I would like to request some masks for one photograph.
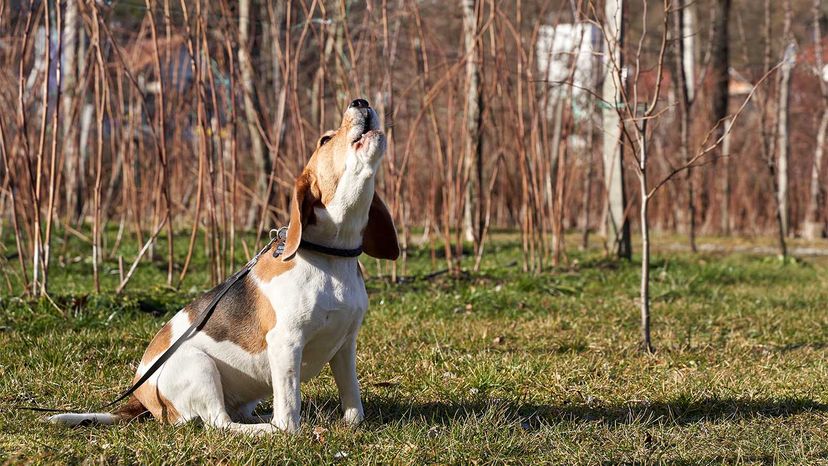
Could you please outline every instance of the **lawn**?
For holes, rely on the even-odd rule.
[[[481,272],[427,277],[427,272],[444,266],[433,262],[428,249],[412,251],[406,279],[397,286],[375,276],[376,262],[368,259],[370,307],[359,338],[358,363],[367,420],[354,431],[341,423],[336,392],[329,370],[303,386],[303,427],[299,435],[247,438],[193,424],[177,427],[146,421],[111,427],[64,428],[40,422],[41,414],[14,409],[24,405],[91,408],[108,401],[126,386],[148,341],[170,315],[209,285],[204,256],[197,250],[190,275],[180,292],[164,288],[164,260],[142,263],[124,296],[91,293],[91,271],[85,244],[73,238],[64,246],[50,284],[54,303],[23,300],[2,290],[0,314],[0,462],[185,463],[271,464],[278,463],[568,463],[666,462],[677,463],[815,463],[828,456],[828,365],[825,358],[828,339],[828,256],[814,256],[786,262],[748,252],[688,254],[671,246],[680,239],[666,239],[656,246],[653,274],[653,336],[657,352],[651,356],[638,351],[638,264],[606,260],[600,251],[570,252],[568,265],[535,276],[521,272],[517,242],[501,234],[488,248]],[[111,260],[104,265],[102,288],[112,291],[117,280],[117,261]],[[176,250],[185,251],[186,233]]]

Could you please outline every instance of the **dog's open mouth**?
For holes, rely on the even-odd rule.
[[[363,124],[361,133],[352,141],[352,144],[357,144],[361,142],[365,135],[371,132],[372,122],[372,114],[369,112],[366,116]]]

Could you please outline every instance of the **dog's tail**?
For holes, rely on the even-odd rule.
[[[138,399],[132,395],[126,403],[111,413],[67,413],[54,415],[47,418],[48,422],[70,426],[93,425],[110,425],[128,422],[134,419],[147,416],[150,413]]]

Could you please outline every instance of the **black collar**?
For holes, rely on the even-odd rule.
[[[306,240],[302,239],[300,243],[299,247],[313,251],[329,255],[341,257],[357,257],[362,254],[363,251],[361,246],[353,249],[342,249],[325,246],[313,243]]]

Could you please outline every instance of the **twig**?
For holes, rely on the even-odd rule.
[[[126,275],[116,289],[116,295],[120,294],[125,288],[136,269],[141,259],[156,239],[164,226],[169,221],[169,216],[166,215],[139,252]],[[118,262],[122,262],[120,258]]]

